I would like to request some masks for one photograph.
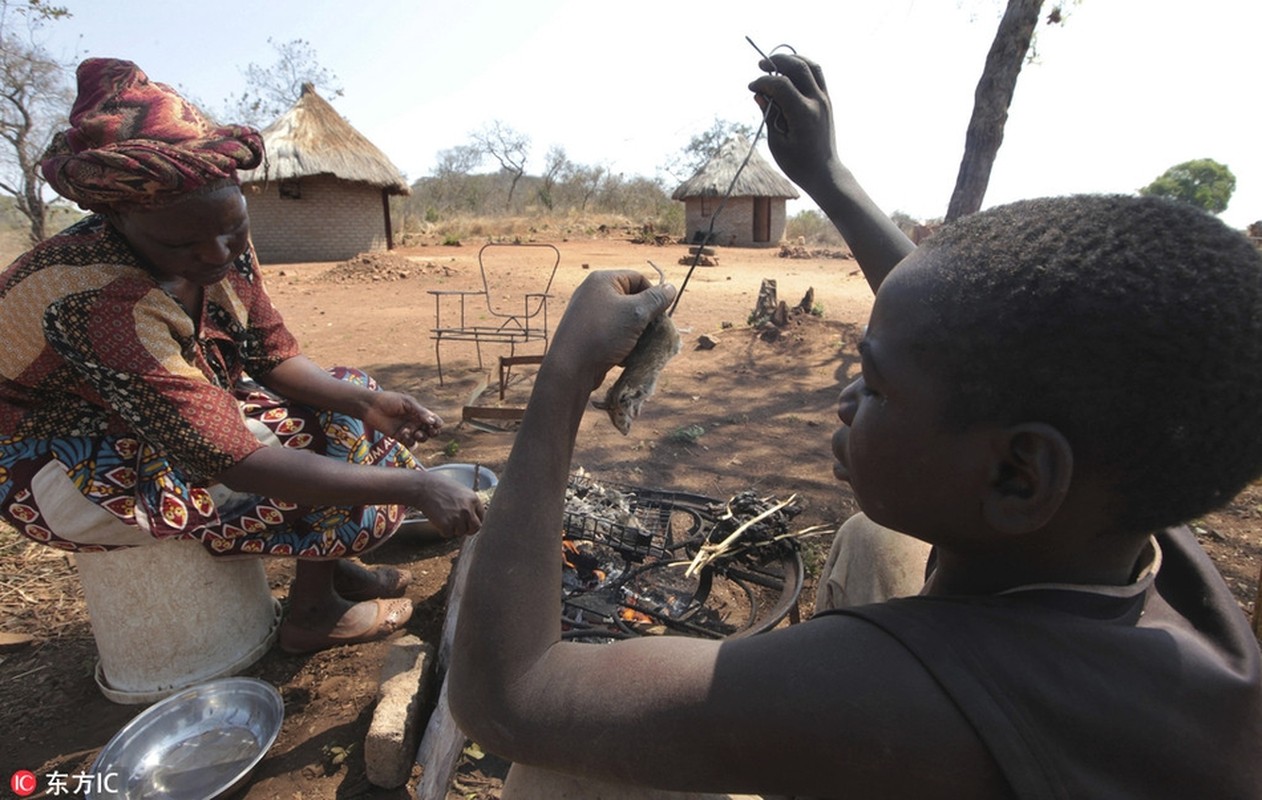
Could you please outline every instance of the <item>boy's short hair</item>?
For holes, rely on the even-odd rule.
[[[1115,482],[1114,522],[1121,531],[1144,532],[1184,522],[1226,503],[1262,472],[1262,258],[1245,237],[1196,207],[1160,198],[1086,195],[1023,201],[985,211],[946,225],[921,247],[945,257],[931,279],[934,323],[932,354],[924,364],[942,379],[950,397],[946,423],[961,427],[981,421],[1049,423],[1068,437],[1078,465],[1100,467]]]

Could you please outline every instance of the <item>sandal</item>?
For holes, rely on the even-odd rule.
[[[388,566],[381,566],[371,569],[353,562],[346,562],[345,566],[334,574],[334,589],[343,599],[353,602],[402,597],[414,577],[410,571]],[[359,570],[364,581],[345,577],[341,569],[352,569]],[[352,581],[356,584],[354,588],[344,586]]]
[[[411,618],[413,607],[410,599],[377,599],[366,601],[374,604],[376,613],[373,622],[366,630],[351,634],[336,633],[337,626],[332,630],[322,632],[291,625],[287,622],[281,626],[278,639],[280,649],[287,654],[304,654],[339,646],[357,644],[380,640],[400,629]]]

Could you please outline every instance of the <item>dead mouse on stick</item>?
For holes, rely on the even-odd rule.
[[[607,392],[603,401],[593,400],[592,406],[606,411],[615,427],[624,435],[629,434],[632,422],[639,416],[643,403],[654,393],[659,376],[666,363],[681,350],[681,338],[669,315],[661,314],[648,325],[632,351],[622,363],[623,372]],[[665,280],[662,270],[650,262],[659,275],[659,283]]]

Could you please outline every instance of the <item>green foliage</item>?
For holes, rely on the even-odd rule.
[[[843,246],[844,241],[829,219],[818,210],[808,209],[795,214],[786,221],[786,237],[791,243],[800,239],[809,244]]]
[[[694,424],[679,428],[672,432],[668,437],[671,442],[682,444],[694,444],[706,431],[704,427],[698,424]]]
[[[1140,195],[1166,197],[1189,203],[1217,215],[1226,209],[1236,186],[1236,178],[1227,166],[1211,159],[1195,159],[1172,167],[1146,187],[1139,190]]]
[[[920,224],[920,222],[908,214],[900,210],[896,210],[890,214],[890,219],[901,229],[905,230]]]
[[[454,457],[458,454],[460,447],[459,442],[453,439],[447,443],[443,450],[443,454],[447,457]]]

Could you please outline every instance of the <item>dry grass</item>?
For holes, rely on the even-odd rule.
[[[47,639],[69,634],[79,635],[87,632],[88,618],[82,589],[70,554],[26,539],[8,526],[0,524],[0,606],[4,611],[0,630],[30,634],[40,639]]]
[[[647,229],[656,230],[657,226],[653,221],[634,220],[627,216],[612,214],[571,214],[513,216],[463,216],[445,219],[438,223],[429,223],[413,218],[402,221],[402,245],[409,246],[425,244],[463,243],[550,241],[599,238],[610,235],[633,238]]]

